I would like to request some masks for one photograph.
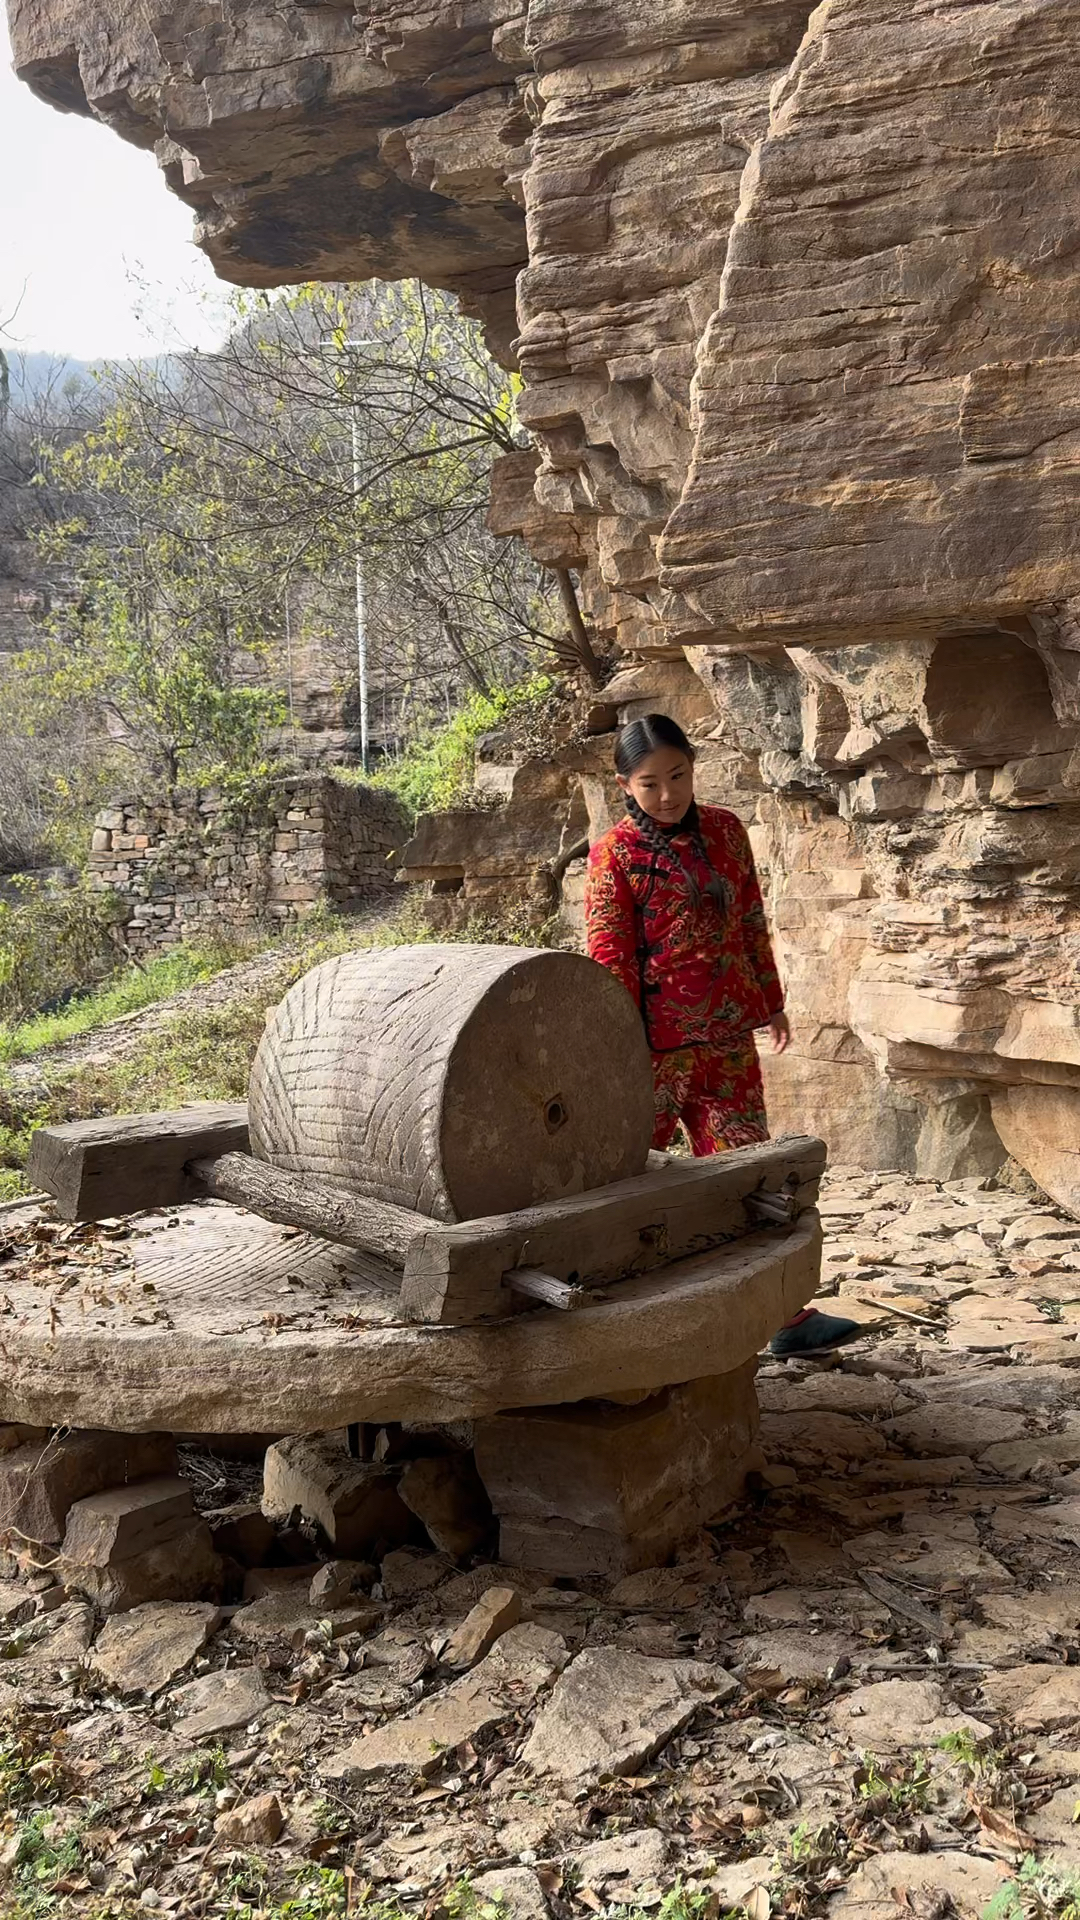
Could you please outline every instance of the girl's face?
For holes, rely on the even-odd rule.
[[[632,797],[643,810],[660,824],[672,826],[684,817],[693,799],[693,763],[686,754],[674,748],[659,748],[642,760],[629,777],[617,776],[619,786]]]

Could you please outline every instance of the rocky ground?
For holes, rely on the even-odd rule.
[[[462,1915],[501,1900],[514,1920],[569,1920],[626,1907],[706,1920],[731,1910],[864,1920],[1077,1915],[1080,1892],[1080,1226],[1029,1195],[838,1168],[827,1181],[825,1291],[868,1327],[860,1343],[826,1362],[761,1366],[765,1467],[746,1502],[688,1542],[676,1565],[609,1582],[562,1582],[404,1547],[375,1567],[305,1565],[311,1550],[278,1537],[277,1566],[250,1569],[235,1604],[156,1603],[101,1624],[45,1571],[0,1584],[4,1645],[0,1778],[4,1920],[65,1913],[110,1920],[158,1911],[181,1916]],[[204,1508],[252,1498],[260,1469],[191,1451],[185,1465]]]

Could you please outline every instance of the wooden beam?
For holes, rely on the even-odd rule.
[[[819,1139],[796,1136],[698,1160],[673,1158],[639,1176],[521,1212],[448,1225],[431,1222],[406,1255],[401,1300],[407,1318],[419,1322],[459,1325],[501,1316],[512,1307],[506,1276],[523,1265],[574,1286],[594,1287],[641,1273],[758,1230],[760,1208],[746,1205],[751,1194],[773,1194],[786,1214],[789,1195],[793,1220],[816,1200],[818,1180],[826,1164],[826,1147]]]
[[[412,1245],[435,1225],[429,1218],[385,1202],[354,1194],[329,1181],[284,1171],[240,1151],[219,1157],[193,1160],[188,1170],[210,1196],[232,1202],[277,1223],[301,1228],[328,1240],[373,1254],[401,1268]]]
[[[62,1218],[69,1220],[95,1220],[192,1200],[200,1190],[186,1169],[190,1159],[248,1149],[247,1104],[207,1102],[180,1109],[118,1118],[110,1117],[39,1128],[32,1137],[27,1168],[27,1178],[54,1198]]]

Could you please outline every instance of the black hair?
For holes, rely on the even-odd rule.
[[[616,772],[628,780],[647,757],[662,747],[683,753],[693,764],[695,750],[681,727],[666,714],[653,712],[628,723],[619,731],[614,750]],[[682,862],[671,840],[629,792],[625,794],[627,810],[641,836],[659,863],[669,871],[681,871],[686,878],[695,909],[701,904],[701,891],[695,876]],[[711,871],[707,890],[723,914],[731,905],[729,889],[713,868],[703,836],[696,802],[692,801],[678,828],[690,835],[695,850]]]
[[[693,763],[695,756],[695,750],[680,726],[666,714],[652,713],[630,722],[619,731],[614,751],[616,771],[624,778],[629,778],[645,758],[662,747],[681,752]]]

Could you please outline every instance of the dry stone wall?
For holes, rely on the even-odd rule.
[[[181,792],[167,802],[118,801],[98,816],[93,836],[90,870],[94,885],[114,891],[128,906],[126,938],[134,952],[152,951],[225,928],[288,925],[323,903],[345,913],[370,905],[385,894],[393,879],[392,857],[408,835],[408,818],[392,794],[362,785],[345,785],[326,777],[282,779],[245,808],[214,787]]]
[[[155,148],[169,184],[196,210],[199,238],[224,277],[248,284],[414,273],[456,291],[524,382],[519,409],[534,444],[496,463],[491,524],[521,534],[541,560],[577,569],[588,617],[625,658],[616,712],[682,703],[700,747],[704,796],[735,806],[752,828],[770,894],[796,1025],[796,1046],[769,1070],[774,1123],[820,1126],[839,1157],[960,1177],[992,1167],[1007,1146],[1055,1195],[1080,1208],[1080,1033],[1077,1019],[1080,808],[1080,582],[1075,218],[1080,0],[822,0],[367,0],[348,8],[176,5],[138,20],[116,0],[10,0],[17,68],[42,96]],[[564,789],[528,799],[543,827],[525,850],[526,787],[503,798],[509,852],[484,821],[472,867],[462,851],[474,825],[425,827],[413,863],[449,889],[482,891],[565,851],[572,814],[597,828],[612,800],[600,762],[556,770]]]

